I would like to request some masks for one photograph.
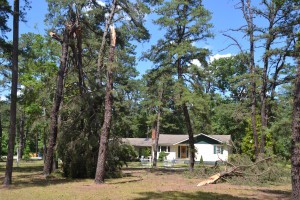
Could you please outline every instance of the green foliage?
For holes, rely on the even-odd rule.
[[[255,159],[254,144],[254,142],[252,128],[250,119],[248,119],[248,125],[246,128],[246,135],[243,137],[241,145],[242,153],[246,154],[247,155],[252,159]],[[266,146],[265,144],[266,151],[266,155],[272,155],[273,153],[273,144],[274,142],[272,138],[272,132],[271,134],[270,130],[265,130],[266,140]],[[256,118],[257,124],[257,128],[258,140],[260,143],[261,133],[261,123],[260,116],[257,116]]]
[[[114,141],[110,141],[108,151],[106,169],[106,176],[110,178],[117,177],[121,176],[121,171],[120,171],[122,166],[125,165],[127,166],[127,162],[135,160],[138,156],[136,151],[135,151],[133,146],[127,144],[123,144],[121,143],[117,140],[112,140]]]
[[[275,154],[287,160],[289,160],[291,156],[291,151],[290,153],[291,145],[291,138],[290,140],[292,133],[291,127],[292,121],[292,106],[291,93],[290,95],[291,88],[287,87],[284,88],[286,92],[281,95],[279,95],[279,101],[274,110],[274,116],[276,120],[273,121],[270,128],[270,132],[272,133],[272,137],[274,141],[273,146],[274,155]]]
[[[199,164],[202,165],[204,165],[204,163],[202,155],[201,155]]]
[[[221,169],[218,165],[217,167],[213,166],[204,166],[204,165],[199,168],[196,168],[192,171],[194,172],[186,171],[183,174],[184,177],[195,179],[194,178],[198,179],[202,179],[207,178],[220,172]]]
[[[24,154],[23,152],[24,156],[23,154],[23,159],[27,161],[30,159],[30,155],[31,151],[30,150],[29,145],[26,145],[24,149]]]
[[[12,12],[11,7],[8,2],[7,0],[0,0],[0,33],[1,31],[0,38],[0,52],[7,51],[8,51],[9,47],[5,40],[5,35],[3,38],[3,36],[5,33],[10,31],[10,29],[7,24],[9,18],[9,14],[13,13]]]
[[[261,186],[287,184],[290,180],[290,170],[288,166],[286,166],[285,162],[280,159],[275,157],[269,158],[261,158],[254,163],[248,155],[233,154],[229,156],[228,162],[231,163],[226,166],[219,166],[215,167],[211,166],[206,166],[199,168],[195,168],[193,172],[188,171],[184,172],[184,176],[191,178],[201,178],[199,179],[208,178],[211,176],[221,172],[230,171],[234,167],[239,167],[237,170],[238,173],[234,174],[234,173],[219,180],[228,182],[232,184],[245,185]]]
[[[278,158],[274,157],[270,158],[265,157],[257,160],[256,163],[252,162],[250,157],[244,154],[242,155],[236,155],[238,154],[229,156],[229,162],[236,166],[242,166],[239,171],[245,175],[243,176],[233,176],[226,180],[230,183],[242,185],[256,185],[254,186],[261,185],[276,185],[285,184],[290,181],[290,171],[289,167],[285,165],[283,161]]]
[[[167,153],[164,151],[160,152],[159,155],[158,160],[160,161],[164,161],[169,154],[170,153]]]
[[[145,158],[151,155],[151,149],[149,148],[141,148],[140,155],[140,156],[144,156]]]
[[[94,178],[97,164],[98,146],[97,140],[93,142],[91,142],[97,138],[88,140],[84,138],[79,139],[81,136],[79,136],[78,140],[62,145],[58,145],[59,149],[58,150],[59,156],[62,160],[62,165],[64,176],[72,178]],[[120,170],[123,165],[127,166],[127,162],[135,160],[138,156],[137,153],[131,145],[125,144],[120,143],[117,139],[113,140],[110,140],[108,149],[107,158],[107,162],[105,168],[107,177],[117,177],[121,176]]]

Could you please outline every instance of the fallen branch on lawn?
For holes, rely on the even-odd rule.
[[[245,174],[245,169],[250,168],[251,168],[264,161],[266,161],[271,159],[275,156],[271,156],[273,157],[268,157],[264,159],[262,159],[252,164],[248,165],[243,165],[235,166],[234,164],[227,161],[223,161],[223,160],[219,158],[222,162],[227,164],[231,166],[227,172],[225,169],[225,171],[218,173],[199,183],[197,186],[202,186],[215,183],[220,179],[224,179],[224,177],[231,176],[242,176],[246,175],[248,176],[250,174]],[[262,172],[261,174],[256,174],[256,176],[258,176],[266,172]]]

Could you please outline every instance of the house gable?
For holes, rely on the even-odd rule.
[[[221,142],[215,139],[208,137],[205,135],[199,135],[199,136],[195,138],[195,144],[221,144]]]
[[[198,134],[200,135],[196,135],[194,138],[194,144],[221,144],[224,143],[219,140],[215,139],[212,137],[208,136],[204,134]],[[188,139],[179,143],[177,144],[188,144]]]

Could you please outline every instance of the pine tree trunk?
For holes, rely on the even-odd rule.
[[[54,154],[54,149],[55,149],[58,130],[58,114],[61,102],[62,102],[63,97],[64,81],[65,73],[67,66],[67,61],[69,41],[69,36],[67,27],[66,26],[63,34],[62,47],[62,52],[60,62],[60,67],[58,73],[56,89],[53,106],[51,111],[50,118],[50,132],[46,158],[44,166],[44,175],[47,176],[52,173],[52,169]]]
[[[256,102],[257,104],[256,97],[256,77],[255,79],[256,73],[254,57],[254,31],[253,18],[250,3],[252,1],[248,0],[248,7],[250,14],[250,20],[249,25],[250,31],[250,72],[252,76],[251,81],[251,117],[253,133],[255,149],[255,155],[257,159],[259,151],[258,144],[257,126],[256,119]]]
[[[160,122],[161,110],[161,106],[158,107],[157,119],[156,123],[155,138],[155,144],[156,152],[154,154],[154,159],[153,159],[156,163],[157,165],[157,158],[158,144],[160,132]],[[161,94],[160,96],[160,102],[161,100]],[[156,168],[156,165],[155,166]]]
[[[163,88],[161,88],[161,91],[160,89],[158,98],[160,105],[159,103],[157,114],[157,120],[154,122],[155,124],[153,128],[154,128],[154,141],[153,147],[154,151],[153,160],[153,167],[157,167],[157,160],[158,144],[160,132],[160,126],[161,110],[161,105],[163,92]],[[163,87],[163,85],[161,86]],[[153,140],[153,137],[152,138]]]
[[[2,115],[1,110],[0,111],[0,159],[1,161],[2,153],[2,137],[3,133],[2,124],[2,117],[1,119]]]
[[[256,106],[257,102],[256,97],[256,77],[255,79],[256,74],[254,54],[254,32],[253,15],[253,11],[251,7],[251,0],[246,0],[246,6],[245,4],[245,0],[241,0],[241,7],[243,14],[244,17],[247,23],[248,32],[250,45],[250,60],[249,65],[251,76],[250,84],[251,86],[251,92],[250,96],[251,102],[251,124],[253,133],[254,145],[254,150],[256,158],[257,158],[259,153],[258,142],[257,128],[256,117]]]
[[[43,137],[43,159],[45,165],[47,152],[46,135],[46,127],[44,127],[44,129],[43,134],[44,132]]]
[[[190,161],[189,162],[189,170],[192,171],[194,170],[195,154],[194,137],[189,114],[188,109],[186,105],[187,104],[183,104],[182,106],[185,118],[185,122],[187,127],[189,139],[189,152],[190,150],[189,157]]]
[[[300,198],[300,54],[299,56],[300,48],[300,32],[298,35],[298,45],[296,48],[296,52],[298,53],[297,58],[298,63],[297,64],[297,73],[295,85],[294,98],[293,112],[292,131],[292,138],[291,159],[291,170],[292,190],[292,194],[291,199],[295,200],[299,200]]]
[[[268,62],[268,56],[265,56],[264,59],[264,68],[262,78],[262,87],[260,96],[261,100],[261,115],[262,129],[261,136],[260,149],[260,153],[263,154],[265,153],[265,140],[266,136],[265,133],[267,129],[267,117],[268,119],[266,105],[267,104],[266,99],[267,101],[267,86],[268,80],[267,80]],[[268,49],[270,48],[266,48],[266,51],[270,50]],[[267,46],[270,47],[270,44]]]
[[[12,77],[11,94],[10,115],[10,127],[9,131],[8,152],[6,166],[6,170],[5,174],[4,183],[5,186],[9,186],[12,182],[13,160],[15,142],[16,130],[16,125],[17,103],[17,95],[18,73],[18,58],[19,26],[19,0],[15,0],[14,3],[13,24],[13,46],[12,67]]]
[[[190,117],[187,105],[183,102],[181,106],[183,111],[184,115],[185,122],[188,133],[189,139],[189,152],[190,150],[189,157],[190,161],[189,162],[189,170],[192,171],[194,170],[195,154],[194,138],[193,131],[191,124]],[[184,87],[184,83],[183,76],[182,68],[180,58],[177,62],[178,80],[180,81],[181,87]],[[180,98],[182,98],[182,92],[184,91],[181,91]]]
[[[260,149],[260,153],[264,154],[265,153],[266,135],[266,131],[268,127],[268,109],[266,109],[270,106],[267,104],[267,91],[268,79],[269,59],[269,51],[271,47],[271,45],[275,38],[274,37],[271,32],[273,28],[274,24],[275,17],[277,12],[273,13],[270,10],[271,14],[269,17],[269,21],[268,36],[266,40],[264,59],[263,57],[264,67],[262,77],[262,84],[260,98],[261,96],[261,117],[262,127],[261,138]]]
[[[82,38],[81,29],[79,26],[79,30],[78,30],[76,35],[77,41],[76,45],[77,51],[77,56],[76,54],[77,60],[77,64],[78,76],[80,92],[81,96],[82,96],[85,91],[85,85],[83,76],[83,72],[82,65],[83,67],[82,60]]]
[[[107,155],[108,145],[108,140],[111,126],[112,112],[112,107],[113,101],[112,103],[113,82],[114,54],[116,42],[116,35],[114,27],[110,26],[111,40],[109,59],[109,64],[107,70],[107,82],[106,86],[105,105],[104,122],[101,131],[100,144],[99,148],[97,165],[95,179],[95,184],[99,184],[104,182],[105,172],[105,164]]]
[[[23,156],[24,148],[24,133],[25,135],[24,130],[24,119],[25,121],[24,112],[21,117],[19,132],[19,155],[18,153],[19,158],[17,159],[21,160]]]
[[[97,76],[100,86],[101,82],[100,80],[101,78],[101,70],[103,69],[104,57],[105,53],[106,39],[108,32],[109,27],[111,24],[116,10],[117,2],[118,2],[117,0],[113,0],[111,9],[110,14],[107,20],[107,24],[106,22],[105,27],[102,37],[102,40],[98,55],[97,67],[98,72]]]
[[[157,120],[155,120],[152,125],[152,143],[153,153],[153,157],[152,164],[155,169],[157,166],[157,159],[158,145],[158,141],[159,137],[158,139],[159,135],[157,133],[157,127],[156,129],[157,124]]]

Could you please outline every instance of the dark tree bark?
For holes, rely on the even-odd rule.
[[[263,59],[264,63],[264,67],[262,77],[262,85],[260,97],[261,99],[261,119],[262,127],[261,138],[260,149],[260,153],[264,154],[265,152],[265,132],[267,128],[268,123],[267,120],[268,119],[267,112],[267,92],[268,76],[269,58],[269,56],[267,56],[268,52],[269,51],[271,46],[271,42],[273,37],[270,35],[267,40],[266,43],[265,54]]]
[[[189,157],[190,161],[189,162],[189,170],[192,171],[194,170],[195,155],[194,136],[189,113],[188,108],[185,102],[182,102],[181,107],[183,111],[184,115],[185,123],[187,129],[189,140],[189,152],[190,150]],[[184,86],[183,67],[181,61],[182,63],[182,58],[179,57],[177,61],[177,70],[178,80],[180,83],[182,88]],[[177,43],[179,44],[184,40],[184,36],[186,31],[186,27],[184,26],[179,25],[177,29],[177,34],[179,39],[178,39]],[[183,7],[183,16],[187,16],[188,4],[185,4]],[[183,91],[181,91],[180,96],[180,100],[182,97],[182,95]]]
[[[76,32],[77,44],[76,42],[77,52],[77,56],[76,54],[77,60],[77,64],[78,76],[80,92],[81,96],[82,96],[85,91],[85,84],[83,76],[83,72],[82,55],[82,39],[81,28],[79,24],[78,26],[78,30]],[[77,19],[78,21],[80,20],[78,19]]]
[[[269,23],[268,28],[266,34],[267,34],[266,38],[265,49],[263,60],[264,65],[262,77],[262,84],[260,96],[261,102],[261,117],[262,129],[260,147],[260,153],[264,154],[265,153],[266,135],[265,133],[268,127],[270,112],[271,102],[274,95],[275,89],[276,85],[275,87],[271,87],[271,93],[270,102],[267,101],[267,89],[269,83],[268,76],[269,64],[269,60],[271,56],[270,52],[271,46],[274,42],[274,40],[278,37],[278,33],[276,32],[275,31],[276,27],[273,27],[278,23],[278,19],[277,22],[275,20],[281,7],[282,6],[276,6],[275,2],[270,2],[264,1],[263,3],[266,7],[267,11],[267,15],[262,15],[267,19]],[[285,56],[281,56],[278,60],[277,65],[275,71],[275,75],[279,66],[278,65],[280,64],[281,58],[283,58],[281,66],[282,65],[283,66],[285,58]],[[274,75],[275,80],[278,77]],[[288,43],[287,41],[287,46],[289,46]]]
[[[100,87],[101,81],[100,82],[101,77],[101,71],[103,68],[104,58],[105,53],[106,39],[108,32],[109,26],[111,25],[114,15],[116,11],[117,2],[118,2],[117,0],[113,0],[111,9],[110,14],[105,25],[105,28],[102,37],[101,45],[99,50],[98,57],[97,66],[98,70],[98,74],[97,76],[99,83]]]
[[[25,142],[24,139],[24,133],[25,135],[24,130],[25,118],[25,114],[23,113],[20,120],[19,131],[19,155],[18,153],[19,158],[17,159],[21,160],[23,155]]]
[[[251,75],[251,81],[250,79],[251,89],[251,93],[250,97],[251,101],[251,118],[252,128],[254,141],[255,155],[257,159],[259,153],[258,142],[257,128],[256,117],[256,106],[257,102],[256,97],[256,71],[254,55],[255,48],[254,45],[254,30],[253,15],[253,11],[251,7],[251,0],[246,0],[246,6],[245,4],[245,0],[241,0],[241,7],[243,14],[244,17],[247,23],[248,30],[247,31],[249,36],[250,48],[250,54],[249,67]]]
[[[5,174],[4,183],[5,186],[9,186],[12,182],[13,160],[15,142],[16,130],[16,124],[17,102],[17,95],[18,73],[18,54],[19,32],[19,15],[20,17],[19,8],[19,0],[15,0],[14,3],[13,24],[13,45],[12,66],[12,75],[11,94],[10,115],[10,127],[9,131],[8,152],[6,166],[6,170]]]
[[[111,43],[110,47],[109,58],[109,63],[107,69],[107,81],[106,88],[105,103],[105,107],[104,120],[101,132],[100,143],[99,151],[98,156],[97,166],[95,178],[95,184],[99,184],[104,182],[105,172],[105,165],[107,154],[108,144],[108,140],[111,126],[112,112],[112,104],[113,104],[112,100],[113,82],[114,54],[116,42],[116,35],[115,30],[113,26],[110,26]]]
[[[110,62],[108,67],[106,76],[107,76],[106,92],[105,99],[105,107],[104,120],[101,131],[99,146],[98,158],[96,171],[95,178],[95,184],[99,184],[104,182],[105,170],[105,163],[107,154],[108,142],[108,138],[110,130],[112,113],[112,94],[111,94],[113,87],[113,77],[112,70],[114,59],[114,52],[116,39],[116,35],[111,32],[111,37],[110,56],[109,60]],[[113,0],[111,10],[108,18],[106,22],[104,31],[102,36],[102,40],[98,55],[98,62],[97,64],[98,72],[97,76],[99,84],[99,87],[101,87],[101,80],[100,82],[101,74],[101,70],[103,69],[103,65],[104,57],[105,53],[106,39],[108,32],[109,27],[111,26],[116,9],[117,4],[117,0]],[[111,31],[115,31],[112,26]]]
[[[190,161],[189,166],[189,170],[192,171],[194,170],[195,154],[194,138],[193,131],[191,124],[190,118],[187,106],[185,103],[182,105],[183,113],[184,111],[185,122],[187,127],[189,139],[189,151],[190,149],[189,157]]]
[[[192,171],[194,170],[195,155],[194,136],[189,113],[188,108],[185,102],[184,101],[181,105],[182,110],[183,110],[186,127],[188,132],[189,140],[189,151],[190,149],[189,157],[190,161],[189,162],[189,170]],[[184,86],[183,69],[182,70],[181,60],[179,59],[178,58],[177,65],[178,79],[182,86],[183,88]],[[182,92],[181,90],[180,99],[182,96]]]
[[[158,144],[160,132],[160,127],[161,109],[161,104],[159,104],[157,114],[157,118],[153,125],[152,130],[152,135],[153,135],[153,130],[154,132],[154,137],[152,136],[152,140],[153,144],[153,154],[154,152],[153,159],[153,167],[157,167],[157,160]],[[160,89],[158,99],[160,103],[162,102],[163,88]]]
[[[81,12],[80,14],[80,9],[76,8],[76,20],[72,27],[71,31],[69,32],[73,34],[75,39],[76,39],[75,44],[71,46],[74,57],[74,62],[76,66],[78,74],[78,84],[81,97],[85,91],[85,84],[83,76],[83,72],[82,55],[82,32],[80,24],[80,18]]]
[[[157,166],[157,159],[158,145],[159,135],[157,133],[157,120],[155,120],[152,125],[152,140],[153,156],[153,167],[156,168]]]
[[[2,124],[2,120],[1,115],[2,117],[1,109],[0,112],[0,159],[1,161],[2,153],[2,137],[3,133]]]
[[[43,159],[45,165],[47,152],[46,135],[46,127],[44,127],[43,134]]]
[[[51,174],[52,170],[54,154],[54,149],[55,149],[58,130],[58,114],[61,103],[63,99],[64,79],[67,66],[68,49],[69,45],[69,32],[66,25],[64,32],[63,33],[63,39],[61,40],[56,34],[52,33],[50,33],[51,37],[59,41],[62,45],[62,52],[60,61],[60,65],[57,77],[56,91],[53,105],[50,116],[50,132],[46,158],[44,166],[44,175],[47,176]]]
[[[291,170],[292,190],[292,194],[291,199],[295,200],[299,200],[300,198],[300,54],[299,56],[300,48],[300,33],[298,33],[298,43],[296,47],[297,57],[297,76],[295,82],[294,98],[293,111],[292,132],[292,138],[291,159]]]

